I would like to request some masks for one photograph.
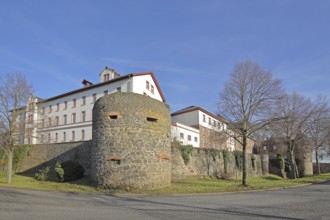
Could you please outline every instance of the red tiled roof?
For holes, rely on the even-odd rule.
[[[152,79],[153,79],[161,97],[163,102],[165,102],[165,98],[157,81],[153,73],[154,72],[145,72],[141,73],[134,73],[118,77],[115,78],[105,82],[103,82],[96,84],[91,85],[87,87],[84,87],[80,89],[75,90],[65,93],[59,95],[46,99],[40,101],[39,103],[43,103],[51,101],[71,95],[85,91],[102,86],[109,84],[129,78],[136,76],[149,75],[151,75]]]

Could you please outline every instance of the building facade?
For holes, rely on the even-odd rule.
[[[205,148],[226,149],[230,151],[235,150],[235,144],[234,139],[227,135],[232,133],[228,128],[224,120],[218,116],[215,115],[200,107],[195,106],[191,106],[186,108],[182,109],[171,114],[172,123],[180,123],[195,129],[199,131],[199,147]],[[187,141],[188,136],[180,135],[180,141],[184,142]]]
[[[193,127],[185,125],[181,123],[176,122],[172,122],[171,131],[171,136],[172,142],[177,141],[177,142],[181,142],[184,145],[192,145],[192,146],[197,148],[200,147],[200,134],[199,130]]]
[[[95,103],[102,96],[116,92],[130,92],[144,95],[165,103],[165,98],[153,73],[151,72],[130,74],[122,76],[112,69],[106,67],[99,75],[100,79],[100,83],[94,84],[86,80],[82,80],[83,88],[71,91],[67,93],[52,97],[48,99],[42,99],[32,95],[28,98],[26,107],[19,109],[19,115],[17,123],[19,124],[20,130],[18,138],[18,143],[23,144],[56,143],[91,140],[92,138],[92,110]]]

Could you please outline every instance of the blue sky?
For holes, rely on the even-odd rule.
[[[328,96],[330,90],[330,1],[324,0],[307,1],[301,0],[224,0],[147,0],[103,1],[99,0],[43,1],[39,0],[21,1],[2,0],[0,6],[0,75],[10,72],[24,73],[32,84],[37,95],[46,98],[79,88],[83,79],[98,82],[98,74],[105,66],[109,66],[121,74],[150,71],[154,72],[167,100],[173,111],[192,105],[201,106],[212,112],[216,112],[216,104],[219,100],[219,94],[233,69],[235,63],[248,59],[252,59],[264,68],[272,71],[275,77],[282,79],[284,88],[289,92],[294,91],[313,98],[319,94]]]

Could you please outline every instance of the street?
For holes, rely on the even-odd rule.
[[[172,195],[153,196],[131,195],[120,195],[120,196],[97,194],[86,194],[51,192],[27,190],[4,188],[0,188],[0,219],[7,220],[41,220],[48,219],[52,220],[61,219],[79,220],[88,219],[160,219],[241,219],[330,219],[330,182],[294,188],[269,191],[219,194]]]

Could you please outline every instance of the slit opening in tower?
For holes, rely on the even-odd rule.
[[[109,118],[113,120],[117,119],[118,117],[118,115],[109,115]]]
[[[147,117],[147,121],[156,123],[158,120],[157,118],[149,117]]]

